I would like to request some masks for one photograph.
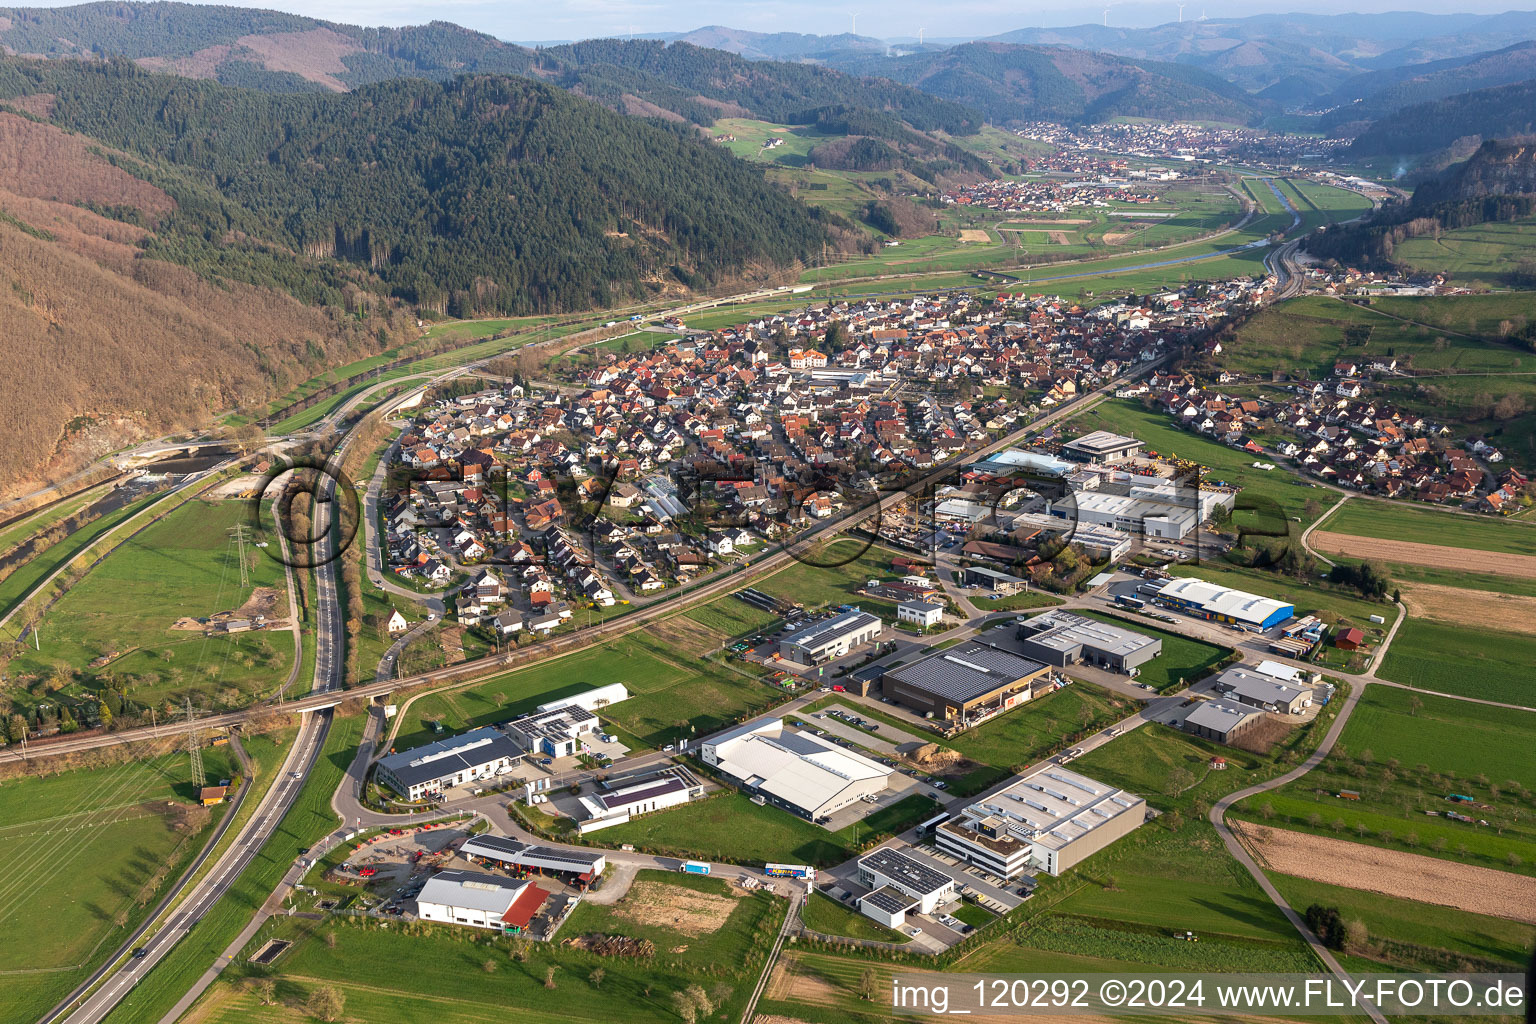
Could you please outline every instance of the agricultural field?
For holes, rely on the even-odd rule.
[[[1536,557],[1536,525],[1511,522],[1484,515],[1470,515],[1416,506],[1410,504],[1354,497],[1328,518],[1321,529],[1332,533]]]
[[[1397,969],[1432,971],[1449,969],[1465,970],[1477,963],[1477,969],[1504,971],[1526,967],[1532,947],[1536,947],[1536,927],[1518,922],[1361,891],[1270,872],[1270,880],[1293,907],[1305,907],[1314,903],[1338,908],[1345,921],[1357,920],[1366,928],[1365,948],[1351,948],[1351,953]]]
[[[1410,617],[1397,634],[1378,671],[1382,678],[1436,691],[1536,708],[1536,683],[1529,668],[1536,663],[1536,635],[1487,629],[1472,630],[1463,625]]]
[[[1438,235],[1407,239],[1394,248],[1393,259],[1419,271],[1447,273],[1456,285],[1500,289],[1520,286],[1517,268],[1520,261],[1536,255],[1536,220],[1528,219],[1514,222],[1492,222],[1446,231]]]
[[[1536,712],[1520,712],[1375,686],[1368,687],[1337,745],[1317,769],[1278,790],[1250,798],[1234,810],[1234,816],[1278,828],[1346,839],[1388,849],[1449,859],[1493,869],[1531,873],[1536,855],[1536,829],[1530,822],[1536,771],[1526,753],[1536,732]],[[1443,813],[1458,806],[1446,799],[1451,792],[1473,798],[1465,813],[1490,825],[1480,826],[1447,819]],[[1345,789],[1359,794],[1359,799],[1341,799],[1335,795]]]
[[[76,768],[51,775],[12,778],[0,785],[0,855],[12,866],[0,888],[0,928],[13,937],[26,934],[27,941],[0,943],[0,974],[5,977],[7,1016],[18,1020],[38,1018],[119,944],[202,847],[228,806],[205,809],[197,805],[186,752],[98,768]],[[205,769],[214,781],[235,777],[238,765],[230,747],[204,750]],[[275,744],[257,736],[247,743],[248,752],[259,761],[275,760]]]
[[[72,534],[20,565],[0,582],[0,615],[10,614],[32,591],[43,580],[83,552],[112,529],[168,495],[164,491],[144,496],[87,524]],[[14,621],[7,626],[8,639],[14,637],[17,626]]]
[[[245,502],[192,499],[126,541],[62,597],[43,617],[41,650],[22,648],[9,668],[17,676],[60,679],[68,693],[91,689],[109,675],[127,684],[131,699],[150,705],[192,697],[200,705],[238,706],[284,682],[293,661],[287,589],[281,564],[253,545],[264,540],[252,530],[244,548],[249,585],[241,587],[238,547],[230,532],[249,521]],[[241,633],[209,633],[197,620],[219,615],[248,620],[264,615],[271,628]]]

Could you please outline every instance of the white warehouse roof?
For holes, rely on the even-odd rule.
[[[1170,580],[1158,593],[1158,598],[1172,598],[1198,606],[1206,612],[1248,622],[1263,622],[1282,611],[1294,609],[1290,603],[1262,597],[1245,592],[1220,586],[1197,578],[1190,577]]]

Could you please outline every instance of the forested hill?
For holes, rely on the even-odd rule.
[[[211,272],[262,275],[279,262],[264,257],[272,248],[316,256],[322,266],[286,284],[312,302],[343,280],[456,315],[592,308],[680,283],[698,285],[804,258],[824,237],[813,213],[764,180],[760,171],[697,139],[694,131],[621,116],[553,87],[513,76],[471,76],[445,83],[408,79],[370,85],[346,94],[267,94],[142,72],[126,61],[0,62],[0,98],[44,93],[50,120],[152,162],[195,174],[162,173],[165,189],[177,202],[178,234],[161,242],[165,256]],[[248,240],[232,254],[216,241],[232,230]],[[214,181],[219,204],[184,182]]]
[[[732,105],[766,121],[810,123],[822,109],[853,108],[887,113],[922,131],[939,130],[952,134],[970,134],[980,127],[976,112],[959,104],[886,79],[858,77],[808,64],[749,60],[721,50],[708,49],[682,42],[668,44],[652,40],[630,41],[603,39],[544,49],[541,57],[600,79],[618,69],[641,75],[680,92],[718,117],[722,104]],[[649,84],[632,74],[627,80],[643,95],[673,110],[666,97],[648,97],[643,92]],[[678,107],[677,112],[692,117],[688,110]]]
[[[1475,91],[1403,108],[1377,121],[1355,138],[1348,152],[1359,157],[1388,156],[1408,157],[1447,149],[1466,139],[1474,145],[1481,139],[1526,135],[1536,132],[1536,79]]]
[[[15,53],[48,57],[125,56],[151,69],[272,91],[340,90],[399,77],[450,78],[463,73],[489,72],[524,73],[535,63],[532,51],[444,22],[397,28],[368,28],[337,24],[280,12],[202,4],[105,2],[60,8],[0,8],[0,45]]]
[[[962,45],[940,52],[892,58],[854,58],[839,65],[857,74],[880,74],[980,111],[990,120],[1003,124],[1034,120],[1077,122],[1106,120],[1123,115],[1183,120],[1211,119],[1247,123],[1258,119],[1263,103],[1212,74],[1185,65],[1130,59],[1061,47],[1026,46],[987,42]]]

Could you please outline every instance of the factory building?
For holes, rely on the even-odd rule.
[[[509,721],[503,727],[509,736],[528,752],[554,757],[572,756],[582,748],[582,737],[597,731],[599,722],[595,714],[576,704],[566,704],[544,711],[535,712]]]
[[[595,714],[601,709],[623,701],[629,698],[630,694],[623,683],[611,683],[584,692],[545,703],[539,706],[537,710],[541,712],[550,711],[569,706],[574,706]]]
[[[1133,675],[1138,668],[1160,654],[1162,649],[1161,639],[1074,613],[1056,610],[1028,619],[1021,624],[1018,633],[1023,653],[1033,659],[1058,667],[1079,663],[1098,665],[1114,671]]]
[[[913,663],[886,671],[882,676],[883,695],[921,714],[940,719],[962,722],[1010,708],[1031,699],[1034,685],[1048,675],[1050,669],[1044,664],[979,640],[970,640],[947,650],[936,652]]]
[[[940,850],[1010,880],[1027,871],[1060,874],[1139,827],[1145,819],[1146,800],[1058,766],[1050,766],[969,807],[958,815],[935,826],[935,841]]]
[[[837,811],[864,798],[886,792],[893,769],[813,734],[788,727],[781,719],[770,719],[748,724],[705,741],[700,746],[700,758],[744,790],[779,807],[818,823]]]
[[[1042,544],[1049,541],[1079,545],[1091,559],[1106,562],[1118,562],[1130,553],[1135,539],[1131,534],[1113,527],[1082,521],[1065,521],[1060,517],[1042,513],[1021,513],[1013,516],[1011,528],[1015,533],[1032,530],[1050,535],[1039,539]]]
[[[1220,743],[1230,743],[1260,722],[1264,716],[1264,712],[1256,708],[1233,702],[1211,700],[1199,702],[1186,714],[1182,727],[1185,732]]]
[[[1223,672],[1217,679],[1214,689],[1236,701],[1249,706],[1285,714],[1298,714],[1311,705],[1312,691],[1307,688],[1284,682],[1269,675],[1254,672],[1242,667],[1232,667]]]
[[[513,934],[525,931],[550,894],[529,881],[511,882],[493,877],[458,871],[446,871],[427,879],[417,897],[417,914],[422,920],[489,929]]]
[[[383,757],[377,762],[375,780],[413,801],[440,794],[448,788],[468,782],[486,780],[508,773],[522,757],[522,749],[510,738],[494,728],[485,727],[461,735]]]
[[[883,630],[882,620],[873,615],[854,608],[829,618],[813,622],[795,631],[779,641],[779,654],[786,659],[805,665],[817,665],[839,658],[855,648],[878,638]]]
[[[686,803],[702,794],[703,786],[685,767],[679,766],[656,772],[651,772],[604,784],[599,791],[579,798],[588,815],[578,826],[582,834],[627,822],[634,816],[666,809]]]
[[[1072,457],[1096,464],[1107,464],[1123,461],[1139,453],[1143,445],[1138,439],[1102,430],[1096,430],[1062,445],[1062,449]]]
[[[898,928],[904,924],[906,913],[931,914],[938,908],[955,900],[955,879],[927,864],[889,848],[881,848],[858,862],[858,878],[861,884],[870,887],[873,891],[860,899],[859,907],[862,913],[889,927]]]
[[[1193,532],[1220,507],[1231,508],[1236,500],[1232,492],[1202,490],[1163,483],[1149,485],[1099,482],[1096,487],[1084,486],[1048,503],[1047,512],[1054,517],[1077,523],[1095,525],[1164,540],[1180,540]]]
[[[1251,594],[1190,577],[1168,580],[1153,596],[1154,603],[1213,621],[1235,623],[1263,631],[1294,617],[1295,610],[1292,604]]]

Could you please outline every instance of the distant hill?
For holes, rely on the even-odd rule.
[[[888,48],[886,43],[879,39],[847,33],[828,35],[815,35],[789,32],[763,33],[718,26],[709,26],[684,33],[665,35],[666,41],[687,43],[695,46],[723,50],[751,60],[801,60],[825,55],[851,52],[884,53]]]
[[[1536,79],[1480,90],[1403,108],[1375,122],[1355,138],[1348,152],[1357,157],[1395,156],[1407,158],[1436,152],[1470,140],[1471,144],[1484,139],[1529,135],[1536,130]]]
[[[1128,59],[1063,47],[1029,46],[989,42],[959,45],[945,51],[892,58],[847,58],[839,65],[858,74],[884,76],[980,111],[991,121],[1004,124],[1035,120],[1090,122],[1126,116],[1224,120],[1245,123],[1258,119],[1262,105],[1237,87],[1206,72],[1183,65]]]
[[[1320,105],[1338,108],[1323,117],[1321,124],[1324,130],[1332,131],[1351,124],[1377,120],[1402,108],[1459,94],[1536,78],[1536,42],[1526,41],[1498,50],[1372,72],[1353,77],[1320,101]]]

